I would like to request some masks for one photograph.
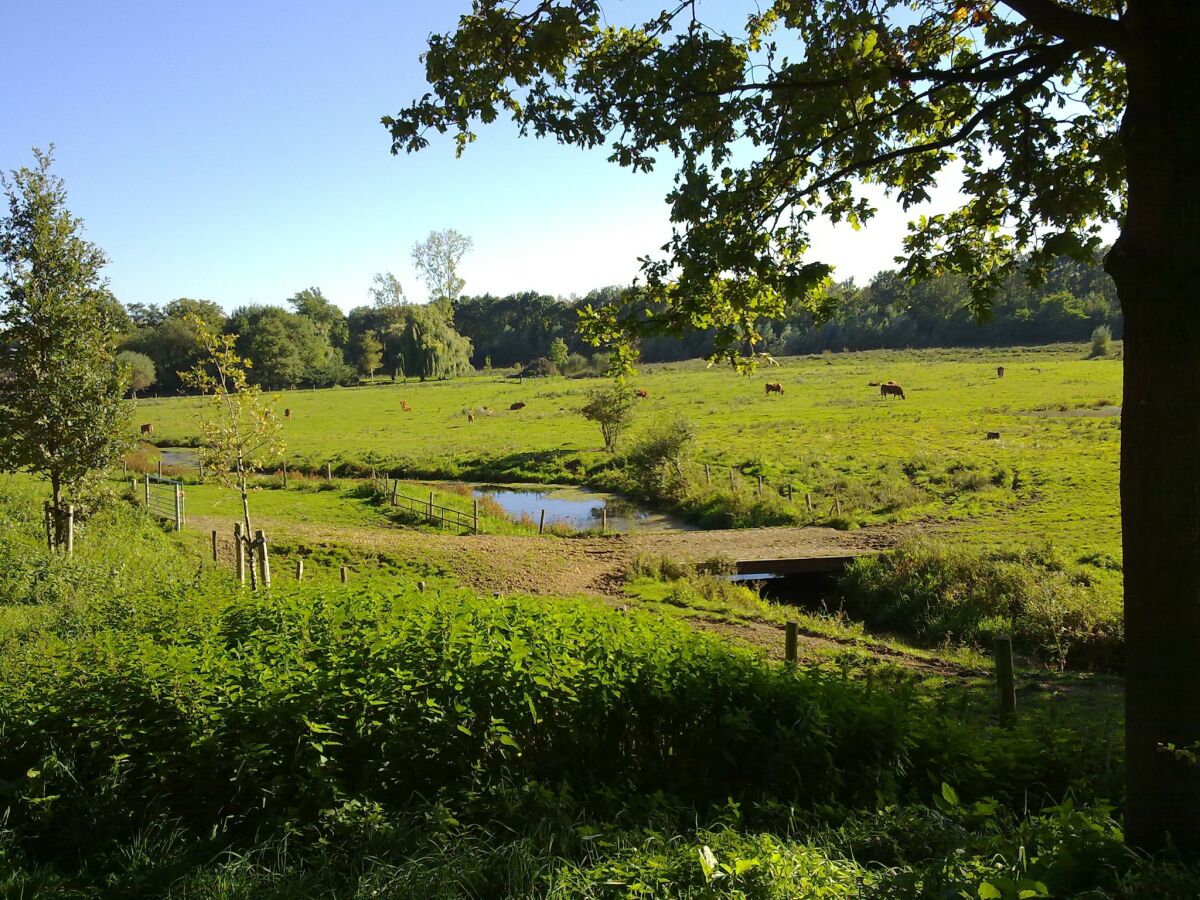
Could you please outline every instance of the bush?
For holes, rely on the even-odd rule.
[[[1081,569],[1070,569],[1049,550],[1026,549],[1009,552],[984,552],[930,543],[913,543],[881,557],[866,557],[855,560],[838,583],[846,612],[873,628],[906,635],[930,647],[949,640],[989,647],[996,636],[1011,635],[1019,649],[1053,665],[1101,668],[1120,667],[1123,653],[1123,628],[1118,597],[1109,595]]]
[[[688,487],[683,467],[695,442],[695,428],[684,418],[677,416],[673,420],[657,425],[640,437],[626,453],[623,461],[635,491],[646,499],[658,502],[676,502],[682,499]]]
[[[1109,326],[1103,324],[1096,327],[1093,331],[1091,337],[1091,346],[1089,358],[1107,357],[1111,351],[1112,334]]]
[[[581,415],[599,425],[603,437],[605,448],[609,453],[613,452],[622,435],[633,421],[636,399],[633,391],[625,384],[617,384],[608,389],[600,389],[589,391],[587,395],[588,401],[580,410]]]

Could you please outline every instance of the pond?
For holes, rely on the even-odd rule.
[[[188,467],[198,467],[198,451],[194,448],[160,448],[160,458],[163,466]]]
[[[695,530],[695,526],[675,517],[642,509],[621,496],[570,486],[544,486],[480,485],[474,489],[474,496],[491,498],[517,521],[524,515],[537,522],[543,509],[547,525],[556,522],[564,523],[579,531],[601,527],[603,511],[607,508],[609,532]]]

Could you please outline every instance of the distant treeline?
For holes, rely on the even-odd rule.
[[[623,303],[623,288],[605,287],[570,301],[531,291],[503,296],[471,296],[423,305],[405,303],[381,278],[373,292],[376,302],[344,313],[313,287],[288,299],[288,306],[245,306],[228,315],[214,302],[180,298],[163,305],[130,304],[122,347],[135,370],[150,370],[137,386],[172,394],[180,389],[178,373],[194,366],[202,350],[186,315],[195,314],[217,330],[238,334],[238,350],[252,360],[254,380],[269,389],[356,383],[361,376],[387,375],[395,378],[442,379],[465,374],[472,369],[530,367],[536,373],[588,374],[602,370],[604,358],[575,334],[579,308]],[[819,325],[806,307],[794,303],[783,319],[759,324],[766,350],[776,355],[864,349],[1031,344],[1087,340],[1097,326],[1106,325],[1120,338],[1123,323],[1113,283],[1100,267],[1062,259],[1050,272],[1044,284],[1034,287],[1022,275],[1009,279],[995,299],[990,319],[981,323],[969,308],[969,293],[964,278],[947,275],[913,286],[892,270],[881,272],[864,287],[847,281],[830,287],[835,312]],[[711,355],[712,333],[698,332],[681,337],[663,335],[643,338],[640,347],[643,362],[673,361]]]

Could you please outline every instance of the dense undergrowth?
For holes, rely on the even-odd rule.
[[[136,513],[112,507],[84,523],[76,560],[55,559],[39,546],[30,493],[8,491],[4,550],[63,590],[33,590],[26,575],[4,582],[0,610],[42,610],[38,621],[5,621],[0,651],[0,897],[845,897],[1194,896],[1197,873],[1169,861],[1144,859],[1123,848],[1109,801],[1120,804],[1120,749],[1108,721],[1032,707],[1011,730],[994,723],[988,692],[928,683],[889,667],[782,667],[672,620],[575,601],[477,598],[437,578],[423,592],[405,572],[380,573],[349,587],[319,582],[253,595],[183,551],[179,541]]]

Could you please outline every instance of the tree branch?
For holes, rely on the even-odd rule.
[[[1054,0],[1000,0],[1007,6],[1024,17],[1036,30],[1052,35],[1078,47],[1101,47],[1123,53],[1127,47],[1127,33],[1120,21],[1071,9],[1063,6]]]

